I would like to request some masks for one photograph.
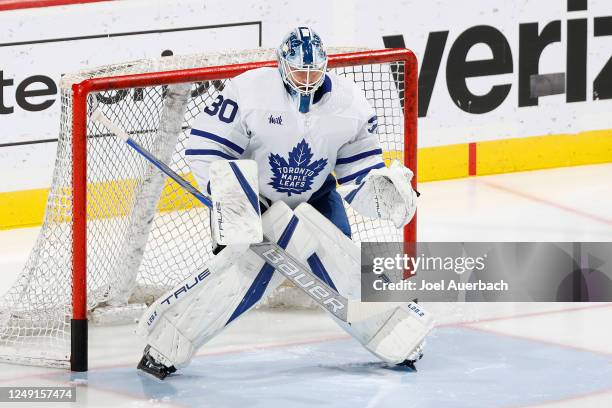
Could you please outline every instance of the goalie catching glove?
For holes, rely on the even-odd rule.
[[[371,170],[361,182],[358,187],[345,196],[345,200],[360,214],[372,218],[390,219],[397,228],[401,228],[410,222],[416,211],[417,192],[413,189],[411,183],[414,173],[396,160],[389,167]]]

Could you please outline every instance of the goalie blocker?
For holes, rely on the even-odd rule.
[[[381,360],[394,364],[411,363],[420,357],[423,340],[433,326],[433,318],[419,306],[411,304],[360,303],[360,256],[359,248],[328,220],[308,204],[302,203],[293,212],[284,202],[277,202],[262,215],[263,232],[297,259],[304,261],[321,280],[353,302],[360,304],[350,324],[335,318],[338,324]],[[149,358],[169,368],[164,376],[174,368],[186,365],[201,346],[275,290],[285,279],[244,244],[231,244],[212,259],[205,271],[199,271],[163,296],[150,307],[141,319],[137,331],[145,337],[149,346],[143,359]]]
[[[211,197],[213,205],[211,216],[211,224],[214,241],[220,245],[248,243],[257,243],[262,241],[263,237],[259,199],[257,163],[253,160],[218,160],[211,163],[210,168]]]

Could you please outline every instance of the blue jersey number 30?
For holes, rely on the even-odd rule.
[[[220,120],[225,123],[230,123],[234,121],[236,115],[238,110],[238,106],[236,102],[230,99],[224,99],[223,95],[218,95],[214,102],[209,106],[207,106],[203,111],[212,116],[219,114],[218,115]],[[229,106],[231,110],[230,112],[227,111]]]

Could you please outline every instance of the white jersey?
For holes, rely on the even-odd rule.
[[[309,199],[334,171],[339,184],[353,183],[373,169],[384,167],[381,150],[376,132],[377,122],[376,115],[361,91],[352,81],[328,72],[323,84],[316,92],[310,111],[305,114],[299,112],[296,105],[287,91],[277,68],[261,68],[246,72],[227,82],[224,88],[214,101],[205,108],[195,120],[185,153],[198,184],[210,193],[209,180],[209,166],[212,161],[220,159],[254,159],[258,165],[260,194],[274,203],[280,199],[293,208]]]

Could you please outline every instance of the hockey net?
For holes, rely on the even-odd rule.
[[[22,272],[12,287],[0,300],[0,360],[24,364],[52,366],[69,366],[71,358],[86,342],[75,346],[71,325],[73,319],[115,323],[132,320],[153,300],[198,269],[204,267],[211,255],[211,239],[207,209],[105,129],[88,119],[93,109],[99,109],[147,149],[193,182],[183,151],[193,120],[209,102],[213,101],[228,79],[247,70],[263,66],[275,66],[273,50],[261,50],[169,57],[112,65],[64,76],[61,83],[61,121],[55,166],[43,224],[39,236]],[[368,51],[347,49],[332,49],[329,69],[354,81],[363,91],[378,115],[378,133],[386,161],[400,159],[416,172],[416,60],[409,50]],[[347,206],[355,242],[415,239],[415,222],[404,230],[395,229],[389,222],[370,220],[356,215]],[[305,300],[296,289],[283,286],[265,303],[269,306],[297,306]]]

